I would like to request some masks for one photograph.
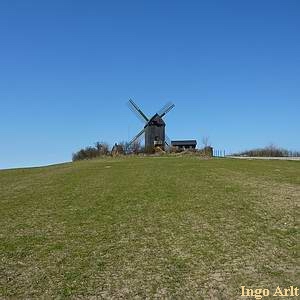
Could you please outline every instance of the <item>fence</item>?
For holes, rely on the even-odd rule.
[[[225,157],[226,155],[226,154],[225,150],[223,150],[213,149],[213,157]]]

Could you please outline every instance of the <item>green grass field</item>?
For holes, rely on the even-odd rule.
[[[195,157],[153,157],[148,158],[102,159],[39,168],[8,170],[0,170],[0,299],[52,299],[241,299],[241,286],[272,289],[278,287],[300,286],[299,265],[299,238],[300,162],[284,161],[257,161],[222,159],[201,160]]]

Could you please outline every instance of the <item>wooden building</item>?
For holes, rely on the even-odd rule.
[[[197,145],[197,141],[195,140],[177,140],[175,141],[171,141],[171,145],[178,150],[182,150],[195,149]]]
[[[145,148],[148,149],[158,146],[164,147],[165,145],[165,127],[166,125],[162,118],[157,114],[155,114],[149,121],[146,125],[144,129],[145,129]]]

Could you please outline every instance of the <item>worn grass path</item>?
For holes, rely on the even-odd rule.
[[[139,158],[96,160],[39,168],[0,171],[0,299],[97,299],[143,299],[241,299],[241,286],[273,289],[279,285],[283,287],[299,286],[299,239],[300,161],[248,161],[225,159],[202,160],[188,157],[160,158]]]

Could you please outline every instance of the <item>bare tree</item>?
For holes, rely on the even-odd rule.
[[[96,141],[95,146],[98,151],[100,155],[107,155],[109,152],[109,144],[105,142],[97,142]]]
[[[210,146],[211,146],[210,140],[209,136],[206,136],[202,137],[202,141],[201,139],[203,146],[204,144],[204,148],[206,148]]]
[[[125,154],[126,152],[127,147],[127,143],[124,141],[122,141],[118,143],[118,152],[121,154]]]
[[[131,148],[133,153],[136,154],[140,153],[142,148],[141,146],[141,142],[138,140],[136,140],[132,143]]]

